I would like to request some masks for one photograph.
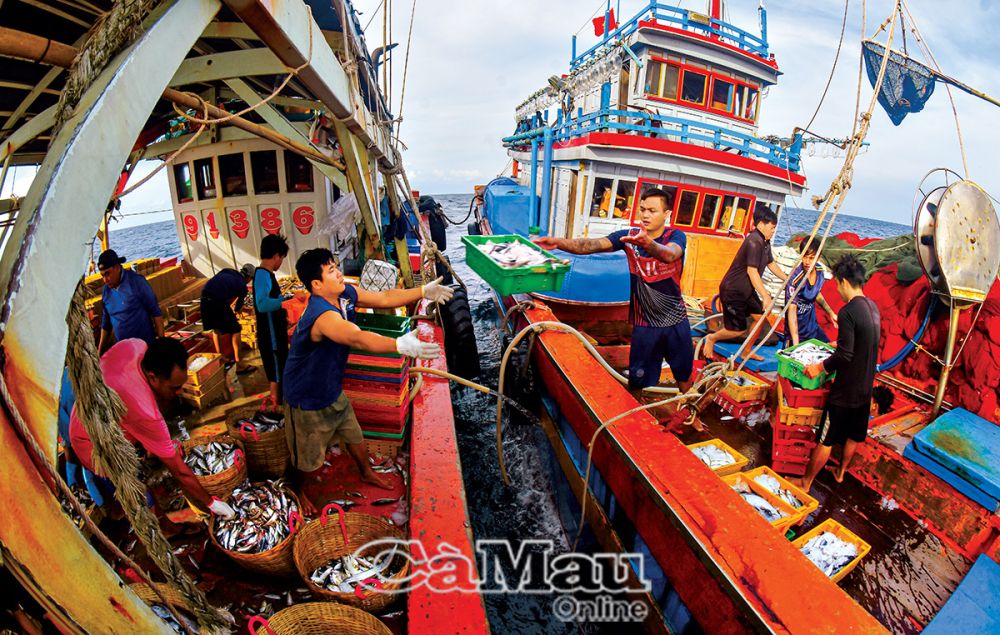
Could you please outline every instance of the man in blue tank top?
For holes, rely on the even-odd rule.
[[[395,289],[374,293],[346,283],[330,250],[321,248],[305,251],[296,262],[296,274],[310,292],[308,304],[292,335],[290,349],[283,376],[286,419],[285,429],[293,466],[297,471],[300,500],[305,514],[315,513],[315,506],[303,494],[301,484],[322,467],[327,447],[337,438],[343,440],[360,471],[362,480],[383,488],[388,487],[371,469],[362,432],[349,400],[342,390],[342,382],[350,349],[354,348],[375,353],[395,353],[423,359],[434,359],[441,353],[438,344],[421,342],[413,331],[395,339],[362,330],[354,323],[357,306],[386,309],[405,306],[426,298],[434,302],[448,302],[454,291],[436,280],[420,288],[410,289]]]
[[[629,389],[637,392],[659,384],[663,361],[667,360],[676,383],[682,392],[690,388],[694,353],[689,322],[680,286],[687,237],[682,231],[667,227],[673,205],[673,193],[662,189],[647,189],[641,195],[638,218],[641,227],[616,231],[606,237],[594,239],[567,239],[548,236],[535,239],[536,244],[546,249],[558,249],[576,254],[587,254],[624,250],[629,264],[631,290],[629,316],[632,332],[629,360]]]

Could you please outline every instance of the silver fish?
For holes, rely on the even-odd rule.
[[[856,545],[843,541],[831,532],[824,532],[806,542],[801,549],[802,553],[828,576],[833,576],[856,557],[859,553]]]

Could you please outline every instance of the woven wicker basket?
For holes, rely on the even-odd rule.
[[[192,448],[216,441],[235,444],[238,449],[237,460],[233,466],[219,473],[207,476],[196,476],[197,480],[209,494],[227,501],[235,487],[247,480],[247,467],[244,458],[245,454],[241,442],[227,433],[208,436],[194,437],[180,444],[186,456]]]
[[[177,589],[170,585],[162,583],[154,583],[154,585],[160,592],[166,600],[166,603],[179,612],[183,612],[192,622],[197,623],[197,621],[191,614],[183,597]],[[133,591],[140,599],[148,605],[163,605],[164,601],[160,599],[159,595],[148,585],[144,583],[134,583],[129,585],[129,589]]]
[[[376,612],[391,604],[401,594],[388,592],[401,588],[409,573],[410,561],[408,557],[403,568],[388,579],[381,582],[382,590],[364,590],[361,594],[332,592],[313,583],[310,577],[313,571],[332,560],[355,553],[358,548],[378,539],[391,538],[402,542],[405,538],[404,533],[384,518],[360,513],[341,513],[340,523],[328,517],[326,512],[333,506],[329,505],[321,513],[318,520],[310,522],[298,532],[295,538],[293,552],[296,569],[314,597],[328,599]],[[349,543],[344,542],[344,530],[348,537]]]
[[[238,423],[242,419],[250,419],[260,410],[260,406],[254,406],[236,409],[227,416],[227,426],[232,436],[240,438],[246,454],[248,470],[252,477],[260,476],[269,478],[278,477],[283,475],[289,463],[289,451],[284,429],[279,428],[270,432],[259,434],[253,432],[241,430]]]
[[[293,605],[278,612],[268,619],[257,616],[252,617],[247,627],[252,635],[325,635],[331,633],[339,635],[391,635],[392,631],[379,620],[370,614],[352,607],[337,604],[312,602]]]
[[[216,517],[212,515],[209,520],[209,536],[213,545],[242,567],[250,571],[280,577],[288,577],[294,575],[296,571],[292,553],[294,538],[298,527],[293,527],[292,533],[276,546],[266,551],[259,553],[243,553],[225,549],[218,541],[215,536]],[[292,491],[286,488],[284,493],[294,500],[297,509],[301,509],[298,499]]]

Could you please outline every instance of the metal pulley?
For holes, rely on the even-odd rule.
[[[1000,269],[1000,224],[989,195],[973,182],[966,180],[958,180],[949,184],[936,187],[925,193],[923,189],[918,190],[924,195],[914,214],[913,229],[918,260],[934,291],[960,303],[980,303],[986,298]],[[929,173],[920,186],[928,180]],[[955,173],[945,170],[946,175]]]

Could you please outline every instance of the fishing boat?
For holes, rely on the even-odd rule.
[[[733,465],[724,471],[766,469],[791,478],[802,475],[814,442],[811,427],[786,425],[795,413],[778,391],[776,345],[757,347],[763,361],[751,360],[741,342],[719,343],[707,367],[721,363],[726,372],[681,413],[704,423],[708,432],[665,427],[624,386],[629,348],[629,268],[622,251],[579,256],[556,250],[548,255],[571,266],[557,276],[546,272],[516,291],[503,292],[493,264],[476,270],[494,287],[494,302],[503,324],[528,350],[509,351],[504,360],[530,360],[551,452],[565,477],[561,492],[573,511],[564,519],[570,532],[584,529],[581,549],[638,554],[637,574],[651,583],[634,594],[651,609],[642,627],[651,632],[948,632],[948,628],[996,629],[996,619],[977,622],[967,589],[997,595],[1000,534],[997,507],[998,422],[993,369],[972,380],[974,366],[955,345],[958,330],[971,347],[996,351],[997,333],[971,317],[997,314],[996,257],[978,251],[977,240],[996,245],[999,230],[990,197],[964,175],[935,170],[921,183],[914,205],[914,235],[899,240],[920,263],[906,288],[897,279],[900,263],[874,273],[866,288],[883,312],[883,335],[878,382],[896,394],[892,411],[875,418],[842,486],[821,478],[811,492],[818,506],[791,525],[767,522],[733,490],[738,475],[721,478],[685,445],[724,444]],[[608,7],[594,22],[597,42],[581,52],[573,35],[570,65],[515,109],[515,133],[503,139],[513,169],[476,191],[476,218],[469,226],[468,263],[493,236],[595,238],[636,225],[639,196],[648,187],[665,188],[675,196],[667,229],[680,229],[688,236],[681,285],[695,334],[702,336],[718,313],[718,285],[761,207],[781,214],[787,197],[799,197],[807,187],[800,154],[817,137],[799,128],[787,139],[763,135],[757,128],[764,90],[778,91],[779,63],[767,34],[767,11],[760,7],[758,31],[724,21],[722,1],[711,0],[703,12],[651,2],[626,19]],[[892,48],[903,18],[912,29],[913,18],[899,2],[881,28],[883,43],[865,39],[865,61],[875,94],[845,143],[845,170],[815,202],[819,210],[811,238],[826,241],[851,182],[844,178],[862,146],[877,98],[894,121],[921,109],[937,81],[968,87]],[[800,551],[804,542],[833,527],[866,555],[840,575],[826,575]],[[861,255],[900,249],[842,234],[841,250]],[[748,407],[732,377],[745,370],[766,388]],[[786,271],[797,262],[797,251],[774,248]],[[522,368],[507,384],[519,399],[525,394]],[[660,395],[669,394],[673,378],[664,364]],[[823,293],[836,309],[843,304],[829,284]],[[964,363],[967,370],[958,382],[947,374]],[[498,415],[498,450],[503,468],[501,420]],[[953,310],[934,309],[931,297]]]
[[[89,320],[100,313],[99,298],[87,298],[86,265],[93,260],[94,236],[107,249],[109,223],[122,196],[141,184],[130,178],[138,162],[154,158],[166,173],[182,261],[143,260],[130,265],[147,276],[170,323],[166,331],[196,353],[208,346],[197,325],[197,299],[206,279],[222,269],[257,262],[260,239],[270,233],[287,235],[291,253],[278,276],[291,278],[295,257],[311,247],[330,247],[350,275],[359,275],[362,264],[384,260],[391,245],[402,285],[421,284],[433,264],[402,161],[390,96],[384,89],[389,41],[371,52],[351,2],[286,2],[195,0],[160,2],[73,1],[6,3],[0,10],[1,97],[4,122],[0,135],[1,183],[20,166],[36,166],[28,192],[2,201],[2,288],[3,404],[0,410],[0,443],[5,449],[0,486],[10,519],[0,530],[0,553],[17,623],[30,632],[175,632],[160,616],[166,606],[196,617],[200,633],[244,629],[252,617],[259,632],[296,632],[302,623],[352,632],[390,632],[384,622],[303,592],[304,580],[252,575],[207,543],[197,558],[181,557],[205,539],[205,521],[195,518],[189,529],[166,543],[156,524],[131,533],[135,517],[126,505],[129,524],[102,529],[62,510],[72,496],[58,471],[56,416],[64,360],[97,368]],[[422,375],[419,388],[399,379],[401,373],[445,368],[445,359],[409,364],[368,358],[359,368],[361,383],[395,378],[394,431],[373,440],[384,469],[401,477],[394,499],[355,504],[403,537],[448,545],[471,560],[473,549],[447,379]],[[438,593],[423,586],[398,599],[383,617],[397,633],[488,632],[482,597],[476,592]],[[257,408],[260,393],[229,373],[220,385],[225,398],[187,419],[192,436],[225,420],[235,406]],[[436,322],[413,322],[421,338],[445,345],[445,333]],[[368,315],[377,327],[405,330],[408,316]],[[203,383],[189,392],[196,405],[217,392]],[[80,381],[76,386],[77,402],[105,388]],[[387,238],[384,227],[404,216],[409,230]],[[117,485],[134,480],[136,475],[108,474]],[[142,591],[131,583],[153,580],[161,585]],[[241,610],[265,596],[267,609]],[[190,371],[206,377],[219,363]],[[401,448],[410,460],[391,462]]]

